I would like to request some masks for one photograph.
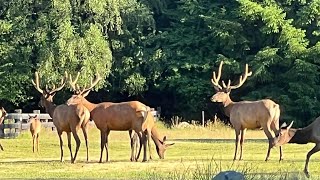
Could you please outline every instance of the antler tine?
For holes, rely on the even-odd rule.
[[[38,90],[42,95],[43,91],[40,87],[39,80],[39,76],[38,72],[35,72],[35,83],[33,79],[32,78],[32,83],[37,90]]]
[[[74,91],[77,91],[78,90],[76,86],[76,81],[77,83],[80,73],[81,72],[78,72],[76,77],[73,81],[72,76],[70,73],[69,78],[69,83],[71,87]]]
[[[51,91],[50,92],[51,95],[53,93],[59,91],[65,86],[66,80],[68,76],[67,72],[65,72],[64,76],[61,80],[60,86],[56,88],[55,89],[55,85],[53,83],[53,87]]]
[[[100,73],[96,73],[95,79],[93,81],[91,78],[91,85],[88,87],[84,88],[81,92],[81,94],[85,92],[86,91],[90,90],[91,89],[102,79],[99,74]]]
[[[246,81],[247,77],[252,75],[252,71],[249,72],[248,68],[248,64],[247,63],[245,67],[245,71],[244,76],[241,75],[239,79],[239,81],[238,85],[232,86],[230,86],[231,89],[235,89],[241,87],[245,81]]]
[[[223,80],[222,82],[223,88],[226,89],[230,88],[231,82],[230,78],[228,81],[228,85],[227,86]]]
[[[221,77],[221,76],[223,61],[221,61],[219,67],[217,77],[215,71],[213,71],[213,78],[211,80],[212,84],[220,89],[221,89],[223,88],[219,85],[219,81]]]

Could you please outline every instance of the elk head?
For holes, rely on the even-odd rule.
[[[98,73],[96,75],[94,80],[91,79],[91,83],[90,86],[86,87],[85,87],[82,89],[80,89],[80,88],[76,83],[79,77],[80,74],[79,71],[74,81],[71,75],[69,75],[69,83],[74,93],[67,101],[68,106],[69,105],[74,104],[81,104],[86,96],[87,96],[93,87],[102,79]]]
[[[2,107],[0,111],[0,123],[1,125],[4,119],[7,115],[7,114],[6,110]]]
[[[174,143],[168,144],[164,143],[166,142],[166,137],[165,135],[162,141],[160,140],[158,140],[158,144],[159,142],[160,144],[156,146],[157,153],[160,159],[164,159],[164,155],[167,148],[168,147],[172,145],[174,145]]]
[[[293,121],[292,121],[289,126],[286,127],[286,123],[284,123],[281,127],[279,134],[273,139],[273,145],[274,147],[284,145],[282,144],[288,143],[291,139],[293,135],[291,134],[290,133],[290,128],[292,127],[293,123]]]
[[[65,74],[64,78],[62,78],[61,82],[59,87],[55,88],[55,85],[53,85],[52,89],[49,89],[47,85],[46,88],[44,90],[40,88],[39,77],[39,76],[38,72],[35,72],[35,80],[36,81],[32,80],[32,83],[36,89],[37,90],[42,94],[39,104],[39,106],[44,107],[45,107],[45,103],[46,101],[53,102],[53,98],[56,93],[57,92],[61,90],[64,87],[67,76],[67,75],[66,71]]]
[[[232,89],[236,89],[242,86],[245,81],[246,81],[247,77],[252,75],[252,72],[248,70],[248,64],[246,64],[245,71],[244,75],[241,75],[239,79],[239,83],[236,85],[231,85],[231,80],[229,79],[227,86],[223,80],[222,83],[222,87],[219,83],[221,76],[223,61],[221,61],[219,67],[217,75],[217,77],[215,71],[213,71],[213,77],[211,80],[212,83],[216,91],[216,93],[211,97],[211,101],[214,102],[220,102],[224,103],[225,102],[230,98],[229,95]]]
[[[31,122],[35,119],[38,119],[38,115],[34,115],[34,116],[28,114],[29,118],[27,121],[27,123]]]

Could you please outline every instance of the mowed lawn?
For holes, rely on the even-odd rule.
[[[283,147],[284,161],[279,163],[279,148],[272,149],[269,162],[264,161],[267,151],[268,143],[262,130],[247,131],[244,146],[244,151],[243,160],[233,162],[234,144],[234,129],[217,124],[209,128],[195,127],[181,129],[171,128],[173,129],[165,128],[162,124],[158,124],[159,131],[168,137],[168,143],[175,143],[173,146],[169,147],[164,160],[160,160],[157,155],[153,144],[152,150],[153,160],[142,163],[140,158],[140,162],[130,162],[130,148],[128,132],[123,132],[111,131],[109,138],[109,154],[110,162],[98,163],[100,155],[100,133],[93,125],[89,129],[89,162],[86,162],[86,154],[82,131],[78,133],[82,141],[76,164],[70,164],[70,154],[67,145],[66,134],[63,134],[64,142],[64,152],[65,162],[60,162],[60,155],[59,140],[56,132],[48,129],[42,129],[40,140],[40,153],[32,153],[32,145],[31,136],[28,131],[24,132],[16,139],[0,139],[5,151],[0,151],[0,179],[12,178],[35,179],[35,178],[48,179],[56,178],[79,179],[96,179],[100,178],[107,179],[209,179],[219,171],[234,170],[245,173],[247,179],[306,179],[303,173],[306,154],[313,146],[313,144],[301,145],[288,144]],[[320,163],[320,153],[312,155],[309,166],[309,170],[311,175],[311,179],[320,179],[320,173],[319,169]],[[75,148],[75,143],[72,138],[73,152]],[[105,152],[103,159],[105,162]]]

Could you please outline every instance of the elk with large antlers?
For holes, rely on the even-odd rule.
[[[75,93],[67,102],[67,104],[79,104],[83,105],[90,111],[90,115],[91,119],[95,122],[96,126],[100,131],[101,139],[101,143],[100,164],[102,161],[102,156],[104,148],[106,149],[106,161],[109,161],[108,154],[108,136],[111,130],[122,131],[129,131],[129,135],[131,140],[131,144],[133,144],[133,139],[131,135],[131,130],[135,131],[139,135],[140,143],[144,145],[144,154],[143,161],[147,160],[146,150],[147,142],[150,145],[148,140],[151,136],[159,141],[156,148],[160,150],[164,153],[166,146],[163,139],[159,139],[160,137],[155,134],[152,134],[152,128],[155,128],[153,124],[152,126],[147,122],[151,122],[145,118],[148,116],[146,115],[150,113],[150,108],[140,102],[136,101],[125,102],[119,103],[105,102],[97,104],[92,103],[85,99],[85,98],[89,93],[92,88],[96,85],[101,78],[98,73],[94,81],[91,81],[91,85],[81,90],[76,85],[79,76],[79,72],[77,76],[74,81],[70,75],[70,84]],[[131,153],[131,160],[136,159],[133,157],[133,153]],[[149,146],[149,152],[151,151]],[[157,151],[158,153],[161,151]]]
[[[29,115],[28,123],[30,123],[30,129],[29,127],[32,136],[33,144],[33,154],[35,151],[35,144],[36,142],[37,152],[39,152],[39,137],[41,129],[41,124],[40,119],[36,116],[38,115],[32,116]]]
[[[57,106],[53,102],[53,98],[57,91],[60,91],[64,87],[67,77],[67,73],[62,81],[60,86],[56,89],[54,86],[52,90],[47,89],[43,90],[40,88],[39,81],[39,74],[35,71],[35,81],[32,80],[34,87],[42,94],[40,102],[40,105],[45,108],[47,112],[53,118],[53,123],[56,127],[60,142],[60,147],[61,155],[60,160],[64,162],[63,153],[63,148],[62,133],[65,132],[67,133],[68,143],[68,147],[70,151],[71,159],[71,163],[75,163],[75,162],[80,145],[80,139],[77,133],[80,128],[81,128],[83,132],[86,145],[87,157],[87,162],[89,159],[88,150],[87,125],[90,118],[90,114],[88,110],[84,106],[78,105],[70,105],[62,104]],[[76,142],[76,150],[74,156],[72,155],[71,144],[71,132]]]
[[[311,124],[304,128],[301,128],[297,129],[291,128],[293,123],[292,121],[290,125],[286,127],[285,128],[285,123],[280,127],[282,127],[279,134],[273,140],[273,144],[276,146],[280,146],[284,144],[289,143],[306,144],[310,142],[315,143],[315,147],[310,150],[307,154],[306,159],[304,170],[305,175],[309,178],[310,176],[308,170],[308,166],[310,157],[315,153],[319,151],[320,151],[320,117],[317,117]]]
[[[2,107],[1,106],[0,113],[0,126],[2,124],[4,119],[7,115],[7,114],[6,110]],[[3,152],[4,150],[2,146],[0,142],[0,148]]]
[[[215,72],[213,72],[213,77],[211,81],[216,91],[216,92],[211,98],[211,102],[219,102],[223,104],[225,113],[230,119],[230,121],[233,126],[235,130],[236,137],[235,142],[236,142],[235,147],[234,160],[236,160],[238,147],[240,142],[240,156],[239,160],[243,159],[242,158],[242,147],[244,140],[244,136],[246,129],[254,129],[262,127],[269,141],[269,145],[265,161],[267,161],[270,154],[270,150],[272,146],[272,142],[273,137],[271,133],[271,130],[277,135],[279,131],[279,125],[280,109],[278,104],[269,99],[265,99],[256,101],[247,101],[233,102],[230,97],[230,93],[232,89],[236,89],[242,86],[245,81],[246,81],[247,77],[252,75],[252,72],[248,70],[248,65],[246,64],[244,76],[240,75],[239,83],[236,85],[231,85],[231,81],[229,80],[227,86],[223,80],[222,83],[222,87],[219,83],[219,79],[220,80],[223,62],[221,60],[219,67],[217,77]],[[280,160],[282,160],[282,151],[280,146]]]

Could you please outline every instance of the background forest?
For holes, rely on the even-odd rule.
[[[281,105],[281,121],[295,121],[295,126],[305,126],[320,114],[320,81],[319,77],[320,59],[320,0],[165,0],[0,0],[0,94],[1,104],[10,112],[16,108],[22,108],[25,113],[37,108],[40,96],[31,83],[35,71],[39,71],[42,85],[59,83],[65,70],[74,75],[80,71],[79,84],[86,85],[97,71],[105,78],[88,97],[91,102],[138,100],[152,107],[161,107],[163,117],[179,116],[188,120],[201,118],[201,111],[205,110],[210,117],[219,109],[219,105],[210,103],[209,97],[215,93],[210,80],[220,61],[225,61],[222,79],[231,79],[235,84],[244,69],[246,62],[254,73],[241,88],[232,91],[231,96],[235,101],[269,98]],[[54,98],[56,104],[63,103],[72,93],[66,88]]]

